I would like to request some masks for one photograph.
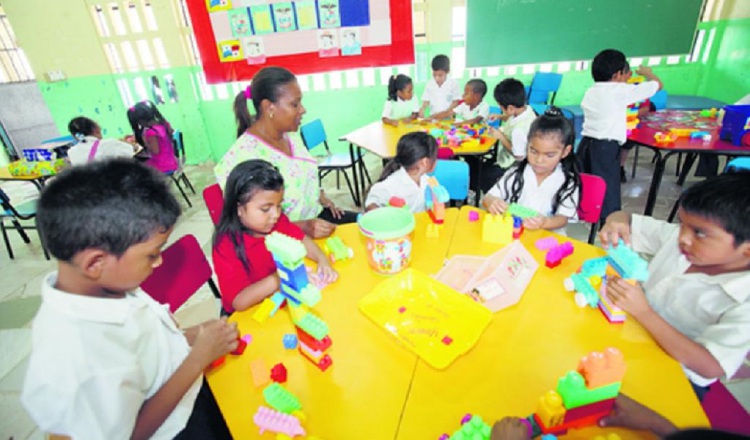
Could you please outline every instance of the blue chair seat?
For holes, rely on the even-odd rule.
[[[36,200],[32,200],[23,203],[19,205],[14,205],[16,212],[21,216],[26,217],[30,217],[36,215]],[[13,212],[7,209],[3,212],[3,216],[8,217],[14,217]]]

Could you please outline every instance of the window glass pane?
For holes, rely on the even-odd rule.
[[[125,2],[126,12],[130,28],[133,33],[139,33],[143,32],[141,21],[137,8],[135,4],[131,2]]]
[[[147,29],[150,31],[158,31],[158,26],[150,1],[142,1],[142,8],[145,19]]]

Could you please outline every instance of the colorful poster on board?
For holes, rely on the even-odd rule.
[[[341,56],[352,56],[361,55],[362,51],[362,48],[359,28],[355,27],[340,28]]]
[[[262,37],[249,37],[242,39],[243,50],[247,63],[251,65],[265,64],[266,60],[266,56],[263,39]]]
[[[298,29],[301,30],[314,29],[318,28],[318,22],[316,5],[314,0],[307,0],[303,1],[298,1],[294,2],[295,12],[297,20]]]
[[[341,26],[339,7],[339,0],[318,0],[318,14],[321,28],[332,28]]]
[[[250,10],[254,32],[257,35],[273,33],[275,30],[270,7],[267,5],[258,5],[256,6],[251,6]]]
[[[239,40],[226,40],[218,43],[218,50],[220,61],[225,62],[242,60],[243,56],[241,46]]]
[[[277,32],[288,32],[297,30],[297,24],[295,18],[295,11],[292,2],[281,2],[272,4],[273,15]]]
[[[224,11],[229,11],[232,7],[232,0],[206,0],[206,6],[209,13],[213,12]]]
[[[339,52],[338,33],[334,30],[318,30],[318,42],[319,56],[322,58],[339,56]]]
[[[235,38],[248,37],[253,35],[248,8],[236,8],[228,11],[230,25],[232,33]]]

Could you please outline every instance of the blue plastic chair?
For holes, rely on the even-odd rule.
[[[17,206],[13,205],[8,195],[0,188],[0,230],[10,259],[14,259],[14,255],[7,232],[8,228],[5,223],[5,219],[9,219],[13,228],[17,230],[23,241],[28,244],[30,240],[24,230],[36,229],[36,208],[37,200],[28,201]],[[34,220],[34,226],[22,226],[20,220]],[[47,260],[51,259],[43,242],[42,249]]]
[[[666,108],[668,95],[665,90],[659,90],[650,98],[650,102],[654,105],[655,110],[662,110]]]
[[[437,160],[436,167],[432,174],[438,181],[448,192],[450,200],[464,200],[468,197],[469,183],[469,167],[466,162],[454,160]]]
[[[490,106],[489,109],[489,115],[501,115],[502,111],[500,107],[496,106]],[[495,120],[497,121],[489,122],[488,125],[493,127],[495,128],[499,128],[501,121],[499,120]]]
[[[750,172],[750,157],[739,157],[731,160],[726,164],[724,171],[725,173],[730,172]]]
[[[553,104],[557,93],[560,87],[562,79],[562,74],[549,72],[536,72],[527,91],[527,102],[530,104]]]

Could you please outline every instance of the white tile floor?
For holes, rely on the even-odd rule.
[[[0,339],[0,412],[0,439],[43,439],[44,435],[36,428],[20,405],[19,397],[30,348],[30,323],[39,305],[39,287],[43,276],[55,267],[54,263],[45,260],[41,251],[38,237],[34,231],[30,231],[31,244],[24,244],[14,231],[9,231],[16,259],[10,260],[3,246],[0,250]],[[188,209],[181,198],[177,196],[186,209],[172,235],[172,241],[188,233],[195,235],[206,253],[210,257],[210,240],[213,228],[200,194],[203,188],[213,182],[212,166],[206,165],[188,168],[187,173],[199,194],[189,196],[194,206]],[[650,152],[641,152],[636,178],[623,186],[624,208],[636,212],[642,212],[644,206],[652,169]],[[205,286],[177,312],[177,318],[187,326],[217,315],[218,308],[209,289]],[[681,189],[674,183],[674,159],[669,163],[655,211],[655,217],[665,219]],[[344,182],[340,190],[335,189],[335,176],[326,177],[324,184],[326,191],[342,208],[355,209]],[[37,190],[30,184],[2,182],[2,187],[16,201],[37,197]],[[745,407],[750,409],[750,380],[732,382],[728,385]],[[584,225],[570,225],[567,231],[571,237],[586,241],[588,234],[588,226]],[[371,177],[376,178],[380,173],[380,160],[368,155],[368,167]]]

